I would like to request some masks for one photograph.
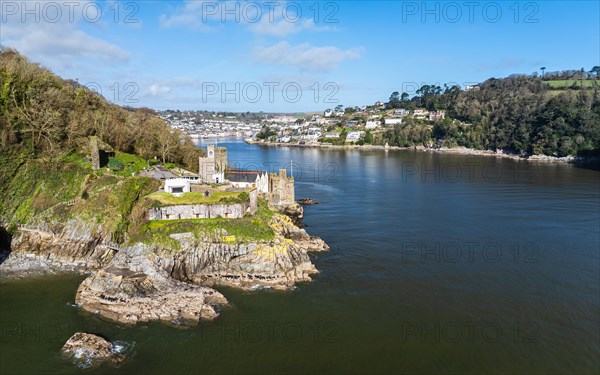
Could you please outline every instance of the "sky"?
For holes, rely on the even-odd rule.
[[[589,69],[600,64],[600,2],[594,1],[278,1],[22,1],[1,0],[0,5],[0,45],[12,48],[66,79],[75,79],[119,105],[165,109],[229,111],[300,112],[320,111],[337,106],[360,106],[388,100],[393,91],[413,93],[424,84],[454,84],[464,87],[494,77],[498,78],[517,73],[530,74],[545,66],[547,72],[570,69]]]

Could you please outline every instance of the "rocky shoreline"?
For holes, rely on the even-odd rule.
[[[174,252],[157,244],[149,245],[140,243],[116,250],[105,245],[104,239],[84,237],[81,229],[66,225],[55,233],[21,228],[13,235],[10,255],[0,266],[0,278],[20,278],[46,275],[64,272],[73,272],[90,275],[81,283],[76,293],[75,302],[84,311],[98,315],[107,320],[129,325],[154,321],[160,321],[170,325],[195,325],[201,320],[212,320],[218,317],[220,309],[228,303],[227,299],[212,287],[226,286],[250,290],[264,287],[284,290],[293,288],[297,283],[311,281],[311,275],[319,273],[308,257],[309,252],[328,250],[328,246],[322,239],[311,236],[297,225],[303,218],[302,208],[298,207],[283,214],[275,214],[269,223],[275,234],[272,240],[232,243],[215,242],[209,238],[180,237],[181,250]]]
[[[343,150],[362,150],[366,151],[377,150],[403,150],[424,152],[439,153],[462,155],[469,155],[484,156],[510,159],[520,161],[541,162],[548,163],[571,164],[579,163],[586,164],[595,164],[600,163],[600,158],[596,157],[588,157],[590,158],[569,156],[563,157],[556,157],[544,155],[521,155],[502,151],[480,150],[463,147],[448,148],[446,147],[437,148],[421,146],[408,147],[371,145],[337,145],[316,143],[304,144],[298,144],[270,142],[262,142],[250,140],[245,140],[246,143],[272,147],[286,147],[317,148]]]

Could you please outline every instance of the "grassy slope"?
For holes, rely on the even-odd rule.
[[[2,154],[0,158],[0,167],[3,173],[9,173],[13,177],[8,177],[2,187],[3,200],[0,209],[0,218],[10,229],[21,223],[44,223],[59,226],[73,219],[83,223],[92,224],[98,228],[98,234],[109,236],[118,241],[125,239],[130,223],[135,223],[144,217],[136,207],[147,203],[140,198],[158,189],[158,182],[145,178],[126,178],[116,175],[110,175],[103,171],[92,171],[91,164],[84,161],[82,155],[70,154],[54,160],[12,161],[10,155]]]
[[[569,88],[575,84],[576,87],[592,88],[593,87],[600,87],[600,80],[551,80],[543,82],[547,83],[552,89]]]
[[[165,192],[157,192],[148,196],[148,198],[157,202],[164,206],[196,204],[224,204],[241,203],[248,200],[248,193],[240,192],[234,192],[216,191],[206,198],[202,192],[196,192],[184,193],[181,197],[177,197]]]

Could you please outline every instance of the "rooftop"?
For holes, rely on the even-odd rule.
[[[257,178],[262,175],[266,174],[266,171],[262,170],[255,170],[233,169],[228,169],[225,174],[226,179],[232,182],[255,182]]]

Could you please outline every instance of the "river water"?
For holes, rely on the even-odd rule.
[[[77,373],[82,371],[59,356],[59,348],[76,331],[95,332],[122,343],[130,359],[118,368],[86,369],[86,373],[158,374],[241,373],[342,373],[346,374],[433,373],[600,373],[600,292],[600,174],[597,170],[565,165],[537,164],[485,157],[435,154],[409,151],[367,151],[261,147],[228,140],[229,160],[238,166],[274,170],[284,166],[296,179],[296,198],[309,197],[321,203],[304,209],[308,233],[323,237],[332,250],[311,257],[320,272],[311,283],[300,284],[295,290],[286,292],[263,290],[250,292],[218,288],[231,302],[216,321],[183,331],[155,323],[144,327],[120,327],[81,312],[71,304],[81,277],[68,276],[0,283],[0,374]]]

